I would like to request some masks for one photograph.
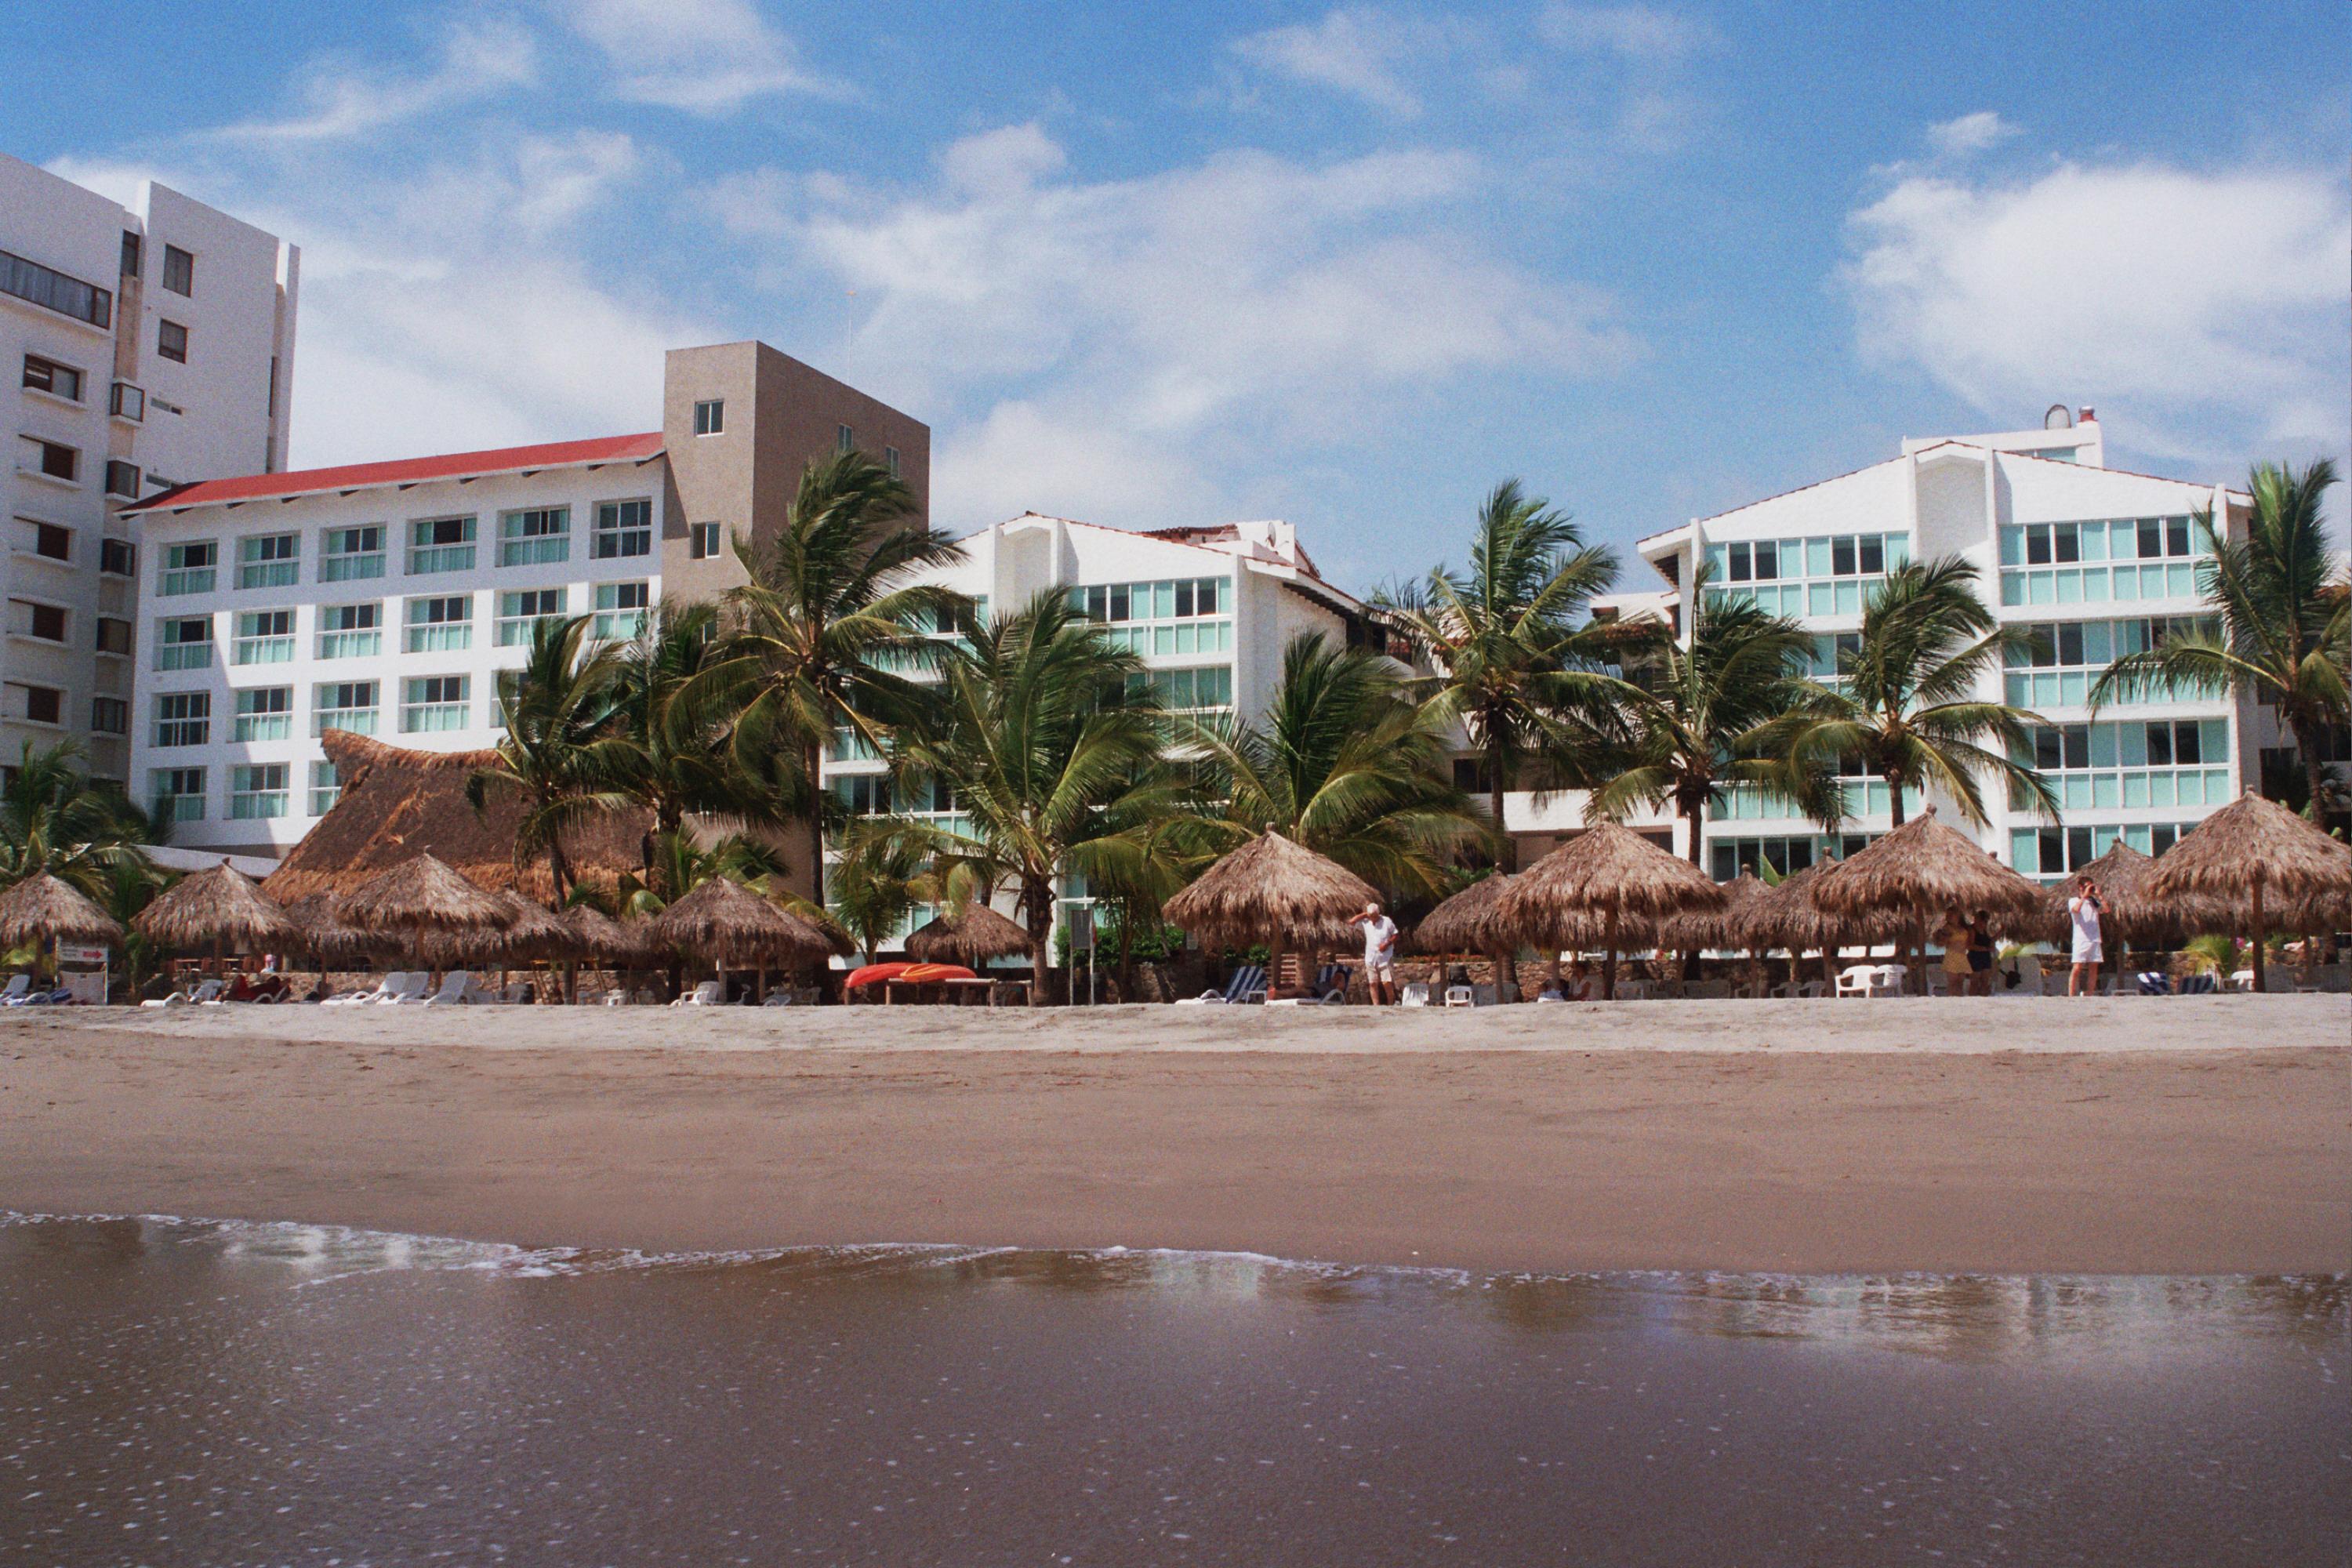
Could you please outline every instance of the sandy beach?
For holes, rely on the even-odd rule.
[[[879,1241],[1225,1248],[1307,1258],[1509,1269],[1706,1268],[1778,1271],[2277,1272],[2352,1268],[2352,1001],[2335,995],[2094,1002],[1690,1003],[1423,1013],[1144,1007],[1089,1011],[230,1008],[152,1012],[18,1011],[0,1019],[0,1210],[295,1219],[518,1242],[685,1250]]]

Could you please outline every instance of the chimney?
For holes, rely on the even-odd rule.
[[[2096,419],[2095,408],[2089,405],[2082,405],[2079,410],[2077,417],[2077,424],[2085,424],[2095,423]]]

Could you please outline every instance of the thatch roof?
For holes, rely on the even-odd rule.
[[[491,751],[430,752],[399,748],[342,731],[330,731],[320,738],[341,781],[338,802],[289,852],[262,888],[283,905],[322,892],[343,894],[418,852],[430,853],[484,889],[514,889],[543,902],[554,893],[543,855],[518,868],[513,855],[524,808],[512,794],[494,795],[479,814],[464,797],[469,773],[496,760]],[[601,815],[564,835],[564,849],[577,879],[591,886],[610,886],[621,873],[640,867],[651,814],[632,809]]]
[[[1380,897],[1377,890],[1338,863],[1277,833],[1267,832],[1217,861],[1163,905],[1163,918],[1207,945],[1243,945],[1280,936],[1286,942],[1341,946],[1359,937],[1347,920]]]
[[[1929,804],[1920,815],[1824,872],[1812,882],[1808,892],[1816,907],[1840,922],[1874,914],[1890,915],[1907,929],[1918,929],[1952,908],[2031,921],[2039,913],[2042,896],[2041,888],[2001,863],[1973,840],[1937,821],[1936,807]]]
[[[1485,953],[1509,944],[1506,940],[1490,940],[1486,925],[1498,901],[1515,879],[1496,869],[1471,883],[1444,900],[1415,926],[1411,946],[1422,953],[1456,952]]]
[[[373,932],[457,931],[488,928],[502,930],[515,920],[514,912],[499,897],[477,885],[430,854],[415,854],[338,898],[332,907],[335,919],[347,925]]]
[[[2064,940],[2069,930],[2068,903],[2079,878],[2088,875],[2109,906],[2112,927],[2125,938],[2139,943],[2152,943],[2185,936],[2223,919],[2209,899],[2158,899],[2150,892],[2149,884],[2158,862],[2119,838],[2105,854],[2050,886],[2043,894],[2041,927],[2048,940]]]
[[[0,894],[0,945],[14,947],[34,939],[46,938],[73,942],[103,942],[119,945],[125,938],[121,926],[84,894],[45,871],[20,880]]]
[[[1702,871],[1621,825],[1603,822],[1586,829],[1517,876],[1496,904],[1489,921],[1496,935],[1544,950],[1582,946],[1603,935],[1612,919],[1620,943],[1634,934],[1652,935],[1669,916],[1721,909],[1727,894]]]
[[[1745,917],[1769,889],[1751,871],[1743,870],[1733,881],[1721,885],[1725,896],[1723,904],[1714,910],[1696,910],[1667,918],[1659,925],[1658,941],[1662,946],[1677,949],[1740,948],[1748,945],[1741,936]]]
[[[392,945],[386,938],[344,924],[333,914],[334,896],[321,892],[289,905],[284,910],[297,931],[291,945],[329,963],[363,962]]]
[[[259,891],[256,884],[224,859],[219,865],[183,876],[132,919],[135,929],[164,947],[184,949],[218,946],[229,951],[258,951],[294,945],[300,940],[299,928],[275,902]]]
[[[832,940],[811,923],[740,883],[717,876],[701,882],[651,921],[652,933],[662,942],[698,954],[704,961],[730,968],[789,963],[827,956],[836,950]]]
[[[1015,922],[988,906],[975,903],[959,914],[940,916],[909,934],[904,945],[908,957],[919,962],[959,963],[974,967],[991,958],[1034,952],[1034,945],[1027,932]]]
[[[588,959],[622,967],[651,967],[670,963],[675,951],[654,935],[650,921],[641,919],[617,921],[587,904],[569,907],[561,917],[572,934],[574,952]]]
[[[2352,891],[2352,847],[2331,837],[2284,807],[2252,793],[2211,814],[2157,861],[2146,889],[2154,900],[2190,899],[2233,913],[2250,908],[2254,887],[2260,884],[2267,910],[2282,910],[2300,904],[2322,910],[2338,906]]]

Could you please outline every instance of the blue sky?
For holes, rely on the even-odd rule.
[[[1517,474],[1612,543],[1892,455],[1900,436],[2032,425],[2053,400],[2099,406],[2115,465],[2201,479],[2239,478],[2252,458],[2347,454],[2352,323],[2352,35],[2339,5],[954,5],[843,7],[707,0],[151,8],[51,0],[0,40],[0,147],[105,189],[150,174],[289,237],[306,248],[293,456],[299,465],[649,427],[665,346],[756,335],[900,405],[933,426],[935,516],[961,530],[1030,507],[1121,526],[1288,516],[1334,576],[1360,587],[1458,552],[1471,509],[1496,478]]]

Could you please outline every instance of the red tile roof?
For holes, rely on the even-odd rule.
[[[662,453],[665,440],[661,432],[646,433],[311,469],[252,475],[192,482],[165,490],[126,510],[137,511],[279,498],[612,461],[641,460]]]

